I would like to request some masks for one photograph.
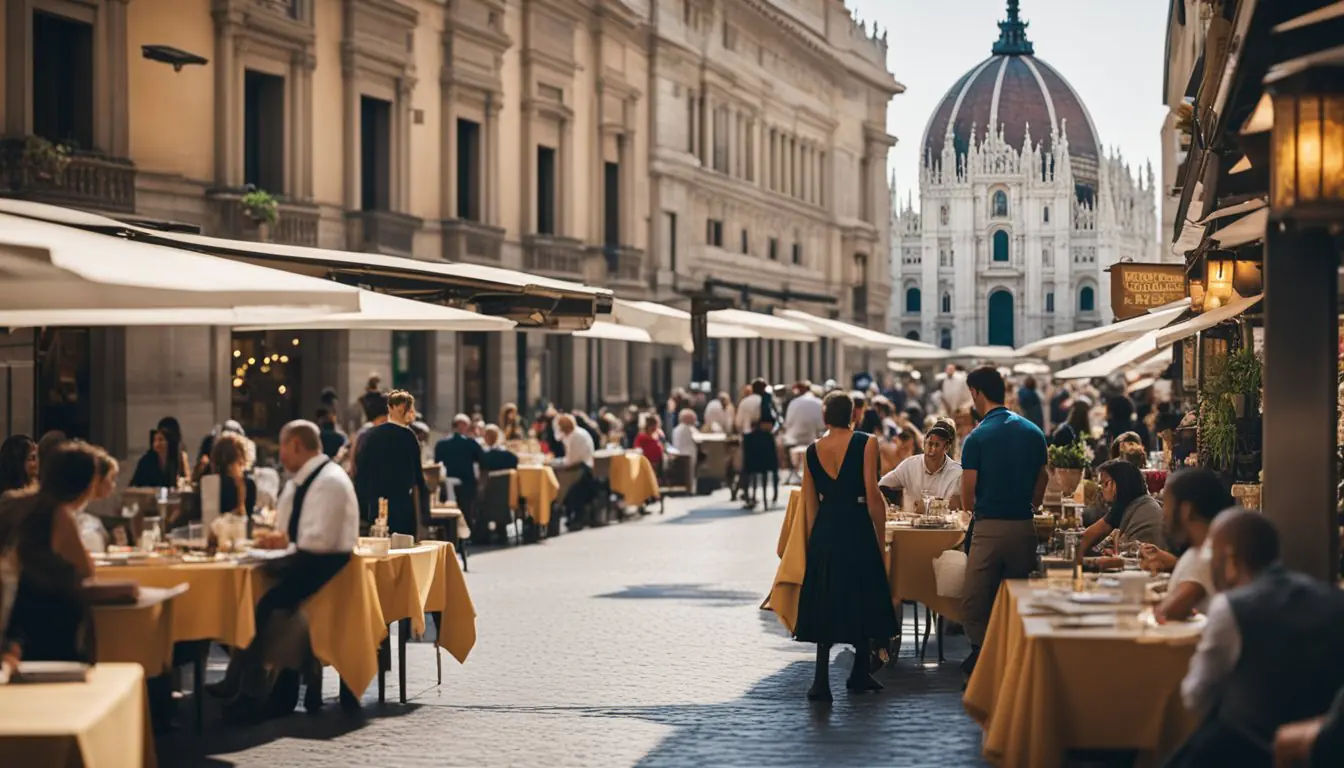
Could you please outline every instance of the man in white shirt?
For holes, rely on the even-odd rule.
[[[579,426],[571,414],[561,414],[554,420],[554,427],[564,446],[565,456],[554,460],[560,485],[559,497],[567,520],[568,530],[575,531],[593,522],[589,517],[591,504],[601,492],[592,472],[595,447],[591,435]],[[559,515],[552,515],[549,535],[559,535]]]
[[[671,452],[688,456],[690,457],[689,477],[692,485],[694,483],[695,473],[695,467],[699,451],[695,437],[697,433],[696,424],[696,416],[694,410],[687,408],[680,412],[678,426],[673,430],[671,438]]]
[[[760,393],[749,390],[739,403],[736,409],[734,420],[735,431],[744,435],[757,429],[760,420],[761,412],[762,397]]]
[[[288,423],[280,432],[280,461],[292,477],[279,497],[275,530],[256,537],[256,548],[278,550],[294,547],[294,553],[268,563],[267,568],[275,583],[258,602],[255,611],[256,638],[251,645],[234,655],[224,680],[209,690],[213,695],[232,700],[224,712],[229,719],[255,719],[268,695],[264,665],[269,626],[284,614],[296,611],[349,563],[358,537],[359,504],[350,477],[323,453],[319,429],[315,423],[301,420]],[[311,710],[321,706],[320,689],[310,682],[304,705]],[[358,699],[342,688],[342,706],[358,706]],[[297,677],[291,678],[297,696]]]
[[[948,454],[955,439],[955,430],[950,420],[940,419],[925,433],[924,454],[909,457],[880,479],[879,487],[903,490],[906,508],[914,508],[921,503],[924,496],[949,500],[949,507],[955,509],[961,507],[960,490],[962,467],[958,462],[950,458]]]
[[[704,412],[704,426],[706,431],[728,434],[732,432],[735,418],[734,410],[729,395],[725,392],[720,392],[715,399],[711,400],[706,404]]]
[[[954,414],[962,410],[969,410],[973,405],[973,399],[967,381],[967,372],[958,366],[948,365],[945,371],[946,375],[941,387],[942,405],[948,414]]]
[[[555,425],[565,448],[565,457],[554,460],[557,467],[568,468],[583,464],[589,468],[593,468],[595,447],[591,436],[586,430],[578,428],[573,417],[568,414],[562,414],[556,417]]]
[[[806,446],[815,441],[826,429],[823,417],[822,401],[812,393],[811,382],[801,381],[794,386],[795,396],[787,405],[784,420],[784,443],[789,446]]]

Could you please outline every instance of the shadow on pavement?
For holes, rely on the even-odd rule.
[[[666,520],[662,524],[673,525],[696,525],[709,523],[719,520],[746,517],[762,514],[762,512],[743,508],[740,504],[729,502],[733,506],[722,506],[716,505],[695,508],[683,515]],[[776,505],[776,508],[770,511],[783,511],[783,505]]]
[[[727,606],[745,603],[757,602],[762,598],[759,594],[737,590],[712,589],[704,585],[694,584],[656,584],[648,585],[628,586],[619,591],[597,595],[598,598],[619,599],[663,599],[704,601],[714,604]]]

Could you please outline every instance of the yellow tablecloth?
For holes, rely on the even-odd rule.
[[[621,454],[613,454],[610,458],[610,475],[609,480],[612,491],[621,495],[628,504],[641,505],[650,500],[660,498],[659,480],[652,465],[642,453],[628,452]]]
[[[181,583],[189,584],[189,591],[176,600],[172,613],[172,642],[211,639],[233,647],[246,647],[255,635],[254,606],[261,593],[256,591],[256,579],[251,568],[229,563],[195,564],[110,566],[97,568],[97,576],[102,579],[135,581],[143,586],[169,588]]]
[[[146,677],[155,677],[171,668],[174,641],[173,626],[174,606],[179,595],[128,606],[97,606],[92,609],[97,643],[97,658],[100,663],[117,662],[141,664]]]
[[[445,649],[460,663],[464,663],[476,641],[475,610],[467,588],[464,575],[452,544],[447,542],[436,543],[438,562],[436,577],[432,583],[424,606],[426,611],[437,611],[443,613],[437,644]]]
[[[380,607],[384,623],[388,624],[403,619],[411,619],[412,634],[419,636],[425,632],[424,610],[426,602],[440,566],[440,547],[423,544],[410,549],[397,550],[385,557],[365,557],[361,558],[374,577]]]
[[[792,490],[776,550],[780,561],[766,606],[775,612],[784,626],[792,632],[796,624],[800,592],[806,568],[806,553],[808,536],[815,518],[816,511],[810,476],[805,476],[803,488]]]
[[[889,544],[887,551],[889,584],[893,604],[899,611],[902,600],[910,600],[925,605],[948,620],[960,622],[962,614],[961,599],[938,596],[932,562],[944,551],[956,548],[962,543],[965,533],[960,530],[928,530],[902,527],[888,530]]]
[[[559,482],[551,466],[541,466],[519,466],[512,479],[510,486],[510,499],[513,506],[517,508],[520,498],[526,499],[528,511],[539,526],[545,527],[549,524],[552,503],[556,500],[559,490]]]
[[[303,605],[303,611],[309,623],[310,641],[313,653],[323,664],[333,666],[347,686],[358,695],[362,693],[376,676],[378,666],[377,651],[388,631],[385,623],[373,574],[360,557],[356,556],[337,575]]]
[[[1196,637],[1176,639],[1117,629],[1056,630],[1045,616],[1022,615],[1019,602],[1033,590],[1026,581],[1005,581],[996,599],[981,655],[963,698],[964,708],[984,729],[984,756],[997,766],[1045,768],[1062,764],[1067,749],[1136,749],[1151,758],[1168,755],[1198,725],[1195,717],[1186,712],[1180,700],[1179,687],[1195,647]]]
[[[138,663],[105,663],[91,669],[86,683],[46,684],[0,686],[0,766],[56,768],[142,768],[156,764],[153,742],[150,738],[143,670]]]

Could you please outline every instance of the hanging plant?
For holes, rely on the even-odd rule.
[[[272,195],[264,190],[252,189],[243,195],[240,200],[240,204],[249,218],[256,222],[274,225],[278,220],[278,203]]]

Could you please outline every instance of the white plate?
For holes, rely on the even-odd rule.
[[[1069,596],[1069,600],[1075,603],[1089,605],[1106,605],[1119,604],[1121,601],[1121,595],[1117,593],[1107,592],[1074,592]]]

